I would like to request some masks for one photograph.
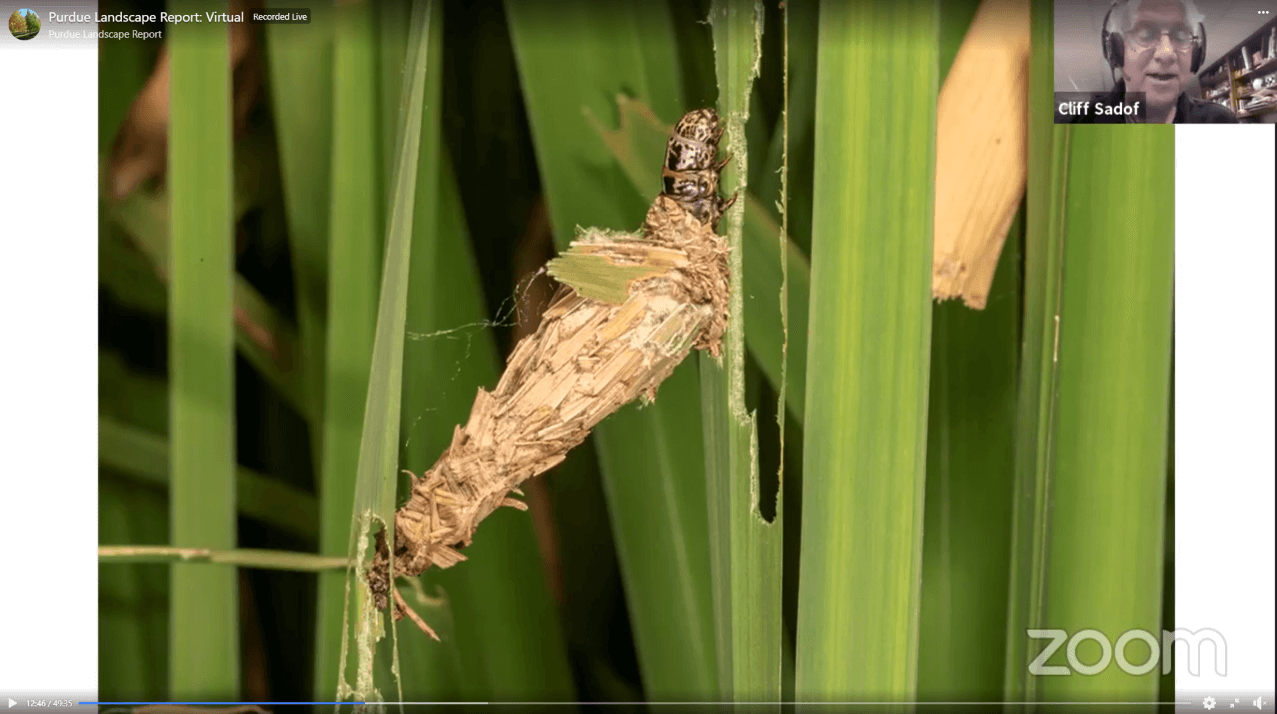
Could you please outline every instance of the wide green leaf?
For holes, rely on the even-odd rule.
[[[1046,665],[1064,665],[1084,676],[1045,676],[1039,684],[1043,701],[1155,701],[1159,688],[1158,658],[1153,656],[1160,643],[1173,297],[1174,215],[1166,200],[1174,194],[1174,129],[1170,126],[1149,126],[1122,136],[1101,127],[1075,127],[1070,144],[1062,283],[1056,352],[1058,380],[1048,466],[1052,473],[1050,538],[1047,554],[1043,624],[1075,636],[1086,630],[1101,633],[1077,647],[1074,660],[1056,654]],[[1129,647],[1123,637],[1134,629],[1146,633]],[[1112,644],[1114,661],[1108,662],[1099,640]]]
[[[989,555],[1005,551],[1012,525],[1017,360],[1019,352],[1020,297],[1019,270],[1024,219],[1021,212],[1010,227],[984,310],[972,310],[954,300],[933,307],[926,494],[917,698],[926,701],[998,701],[1002,694],[1005,664],[1009,559]],[[943,2],[940,11],[940,71],[946,76],[980,4],[978,0]]]
[[[332,183],[329,177],[332,152],[315,148],[332,146],[333,66],[334,38],[333,11],[322,6],[314,7],[312,21],[305,25],[274,23],[266,25],[266,54],[272,76],[289,78],[271,83],[271,107],[275,117],[280,169],[296,298],[300,352],[298,361],[305,386],[305,413],[311,417],[311,436],[318,463],[322,458],[321,443],[326,347],[328,234]],[[292,7],[282,0],[270,0],[271,7]]]
[[[337,8],[333,76],[332,158],[329,256],[326,379],[319,489],[320,505],[320,555],[349,556],[351,533],[351,508],[355,495],[362,432],[372,364],[384,226],[381,157],[367,148],[371,138],[379,136],[376,96],[369,82],[376,70],[372,9],[366,2]],[[342,652],[346,588],[341,574],[329,573],[319,576],[318,628],[316,638],[316,700],[331,701],[346,673],[337,669]]]
[[[1006,701],[1035,702],[1039,679],[1029,676],[1028,665],[1038,655],[1026,633],[1043,627],[1051,489],[1054,476],[1049,463],[1049,446],[1054,427],[1057,369],[1056,346],[1063,272],[1064,211],[1067,180],[1070,126],[1054,126],[1050,100],[1053,83],[1053,5],[1047,0],[1036,0],[1031,7],[1031,52],[1028,161],[1025,234],[1022,336],[1017,394],[1014,492],[1004,696]]]
[[[168,180],[171,234],[169,282],[170,426],[170,541],[171,545],[231,550],[236,544],[233,335],[232,325],[233,237],[230,105],[229,38],[224,24],[175,23],[167,27],[172,77]],[[174,564],[171,569],[169,673],[170,697],[177,700],[235,700],[239,698],[239,632],[237,575],[233,569],[209,569],[193,564]],[[217,10],[217,3],[179,0],[170,7],[175,13]]]
[[[391,638],[383,643],[382,651],[389,645],[389,663],[382,655],[379,682],[374,666],[386,626],[383,613],[375,608],[367,580],[371,540],[375,528],[386,529],[388,542],[392,544],[398,464],[405,333],[409,275],[420,163],[437,166],[437,144],[423,140],[423,126],[434,136],[438,128],[424,118],[430,39],[438,36],[432,30],[431,0],[418,0],[413,4],[399,115],[397,146],[391,185],[387,231],[371,363],[362,425],[348,554],[356,564],[346,583],[346,615],[352,628],[357,670],[352,688],[341,678],[337,697],[353,696],[357,701],[381,701],[385,696],[380,687],[395,686],[395,695],[402,702],[402,679],[393,617],[390,622]],[[351,631],[343,627],[340,674],[344,669]],[[434,209],[436,185],[423,186],[429,209]],[[370,48],[360,44],[360,56],[371,60]],[[364,82],[373,73],[365,68]],[[395,585],[390,572],[387,581]],[[363,146],[364,153],[376,155]],[[438,176],[436,169],[426,175]]]
[[[938,9],[934,3],[822,3],[819,41],[810,333],[809,337],[795,696],[801,701],[911,701],[915,696],[931,313],[930,289],[935,120],[938,85]]]
[[[706,458],[706,479],[720,696],[724,701],[779,702],[781,694],[781,523],[765,521],[761,514],[756,414],[747,410],[745,399],[745,322],[743,234],[744,204],[739,201],[722,217],[728,243],[730,279],[729,316],[721,362],[706,354],[699,355]],[[710,20],[713,31],[720,102],[719,113],[725,123],[724,148],[733,158],[724,171],[721,188],[724,192],[745,191],[749,164],[746,129],[752,85],[758,71],[763,8],[751,0],[720,0],[711,7]],[[772,316],[772,330],[779,329],[779,311]]]
[[[1023,220],[1017,217],[1008,236],[984,310],[972,310],[957,300],[938,304],[933,309],[924,544],[919,648],[918,699],[928,701],[997,701],[1001,696],[1004,680],[1009,572],[1008,543],[1011,537],[1016,423],[1017,358],[1019,353],[1020,295],[1018,269]]]

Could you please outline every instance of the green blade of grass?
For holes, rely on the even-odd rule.
[[[998,701],[1002,695],[1005,660],[1009,559],[996,556],[1005,552],[1011,535],[1019,313],[1020,309],[1018,275],[1021,216],[1011,226],[984,310],[975,311],[955,300],[934,305],[933,325],[923,565],[919,644],[918,699],[925,701]]]
[[[397,155],[406,129],[402,124],[411,92],[412,60],[409,50],[414,28],[420,30],[423,22],[430,22],[420,39],[427,43],[426,69],[419,148],[414,167],[416,181],[414,219],[409,219],[411,250],[405,330],[411,333],[421,313],[433,311],[434,294],[425,295],[420,288],[429,286],[429,276],[422,273],[422,266],[434,266],[437,261],[437,208],[440,165],[438,123],[442,5],[434,2],[425,16],[415,15],[408,3],[373,4],[373,20],[377,40],[375,72],[369,82],[377,89],[379,141],[372,141],[369,150],[380,152],[382,179],[386,185],[396,185],[396,173],[404,163]],[[401,581],[402,596],[445,640],[437,643],[413,629],[402,641],[397,636],[377,642],[372,672],[375,682],[396,681],[399,698],[417,701],[447,701],[461,699],[462,664],[458,650],[450,597],[441,589],[428,596],[418,580]],[[411,348],[404,349],[400,418],[401,462],[408,467],[407,451],[414,441],[405,430],[414,420],[414,398],[421,390],[420,379],[439,376],[430,372],[433,366],[414,361]],[[390,195],[387,211],[392,211],[395,200],[414,200]],[[398,477],[399,488],[407,490],[407,479]]]
[[[237,467],[235,484],[239,512],[243,515],[308,539],[316,538],[317,502],[310,494],[244,467]],[[169,447],[163,437],[108,418],[100,417],[98,433],[99,459],[101,465],[165,488],[169,485]]]
[[[442,72],[443,5],[435,1],[430,6],[426,67],[415,195],[411,232],[411,260],[408,277],[400,425],[400,460],[403,467],[419,472],[429,467],[450,438],[455,424],[464,422],[473,394],[456,383],[457,361],[483,363],[465,358],[471,343],[420,337],[443,329],[451,308],[473,309],[464,320],[473,323],[482,321],[482,297],[467,246],[460,201],[453,186],[444,187],[440,116]],[[446,625],[439,637],[453,636],[439,643],[410,627],[397,642],[403,681],[403,698],[412,701],[434,701],[465,698],[462,688],[463,663],[459,650],[467,638],[469,621],[454,615],[452,607],[469,594],[413,583],[403,594],[415,593],[431,626],[437,621]],[[399,27],[381,47],[383,88],[399,97],[407,46],[409,21],[407,4],[378,6],[384,40],[388,24]],[[518,628],[517,613],[510,608],[480,612],[506,628]],[[478,337],[481,347],[492,348],[491,335],[485,330]],[[383,97],[383,110],[387,113],[402,100]],[[488,580],[484,586],[500,591],[504,583]],[[397,63],[386,51],[397,46],[399,50]],[[433,398],[442,392],[449,398],[442,404]],[[401,494],[407,498],[405,478],[400,478]],[[499,646],[494,642],[478,641],[475,646]],[[436,419],[451,420],[445,426]]]
[[[346,615],[354,633],[357,669],[353,691],[341,678],[338,688],[339,699],[350,695],[359,701],[383,701],[380,686],[394,685],[396,694],[402,702],[402,681],[394,620],[390,618],[390,682],[377,683],[373,669],[379,642],[384,638],[386,626],[382,612],[376,611],[366,577],[374,527],[388,529],[386,537],[392,541],[398,465],[405,327],[419,161],[423,146],[423,121],[431,29],[431,2],[413,2],[407,60],[405,64],[395,161],[390,196],[385,255],[378,304],[370,374],[363,417],[348,555],[356,564],[346,583]],[[345,669],[349,632],[343,624],[340,672]],[[361,79],[366,83],[374,72],[366,71]],[[373,155],[366,143],[359,148]],[[437,127],[430,127],[431,136],[436,135]]]
[[[158,701],[167,698],[169,613],[169,568],[162,565],[137,564],[97,570],[99,697],[107,701]],[[100,461],[98,485],[98,542],[168,543],[168,495],[135,480],[119,478],[106,456],[112,452],[109,433],[99,433]],[[157,277],[157,267],[111,219],[106,200],[100,202],[99,273],[101,286],[128,307],[159,316],[166,313],[167,293]],[[159,379],[142,379],[130,373],[117,353],[98,352],[99,414],[110,414],[167,434],[167,385]],[[146,42],[111,42],[103,44],[99,70],[99,153],[105,156],[129,107],[129,102],[144,84],[148,71]],[[166,483],[170,463],[166,448],[156,464]]]
[[[329,255],[326,379],[319,494],[320,504],[320,555],[348,556],[351,534],[351,508],[360,461],[360,441],[369,389],[376,324],[383,237],[383,198],[380,154],[372,150],[379,132],[375,87],[369,80],[375,76],[376,41],[370,3],[354,3],[338,7],[335,18],[330,240]],[[339,693],[348,673],[337,668],[343,652],[346,588],[342,574],[332,573],[319,576],[318,632],[316,638],[316,701],[332,701],[335,687]]]
[[[127,563],[195,563],[218,564],[257,569],[315,572],[348,568],[351,564],[344,558],[323,557],[311,554],[257,549],[236,549],[224,550],[162,546],[130,545],[121,546],[99,545],[98,550],[100,562],[104,564]]]
[[[931,310],[930,297],[935,120],[938,84],[938,11],[935,3],[826,3],[820,7],[810,333],[809,339],[795,695],[799,701],[912,701],[915,695]]]
[[[371,144],[370,150],[380,149],[384,175],[387,183],[393,183],[396,151],[399,114],[405,97],[401,96],[403,80],[404,62],[408,50],[410,3],[380,3],[374,5],[374,18],[378,42],[377,51],[378,70],[374,81],[380,105],[380,142]]]
[[[696,367],[685,363],[662,385],[655,403],[645,408],[626,407],[594,430],[646,695],[651,700],[707,701],[717,696],[702,449]],[[601,5],[580,0],[549,5],[511,1],[505,4],[540,172],[557,247],[566,248],[577,225],[626,230],[640,227],[646,207],[603,145],[591,139],[586,111],[614,126],[615,96],[624,91],[650,104],[659,116],[678,116],[683,110],[674,36],[665,5],[637,2]],[[659,159],[649,167],[655,180],[660,170]],[[570,69],[573,81],[562,81]]]
[[[175,23],[167,27],[171,67],[171,115],[168,166],[171,236],[169,322],[171,485],[170,491],[171,545],[229,550],[236,545],[232,299],[233,273],[233,220],[231,158],[229,36],[225,24]],[[239,628],[236,571],[176,563],[171,572],[169,696],[174,700],[232,701],[239,698]],[[180,0],[170,5],[174,14],[226,9],[225,4]]]
[[[780,701],[781,647],[782,629],[780,607],[781,563],[780,522],[766,523],[760,509],[756,414],[747,410],[745,403],[745,352],[743,224],[745,205],[739,202],[724,217],[729,253],[730,284],[729,323],[724,337],[722,363],[707,354],[699,355],[705,446],[710,555],[720,696],[725,701]],[[710,9],[719,89],[719,112],[726,125],[726,150],[734,159],[723,172],[722,191],[745,190],[749,164],[745,131],[753,82],[758,72],[762,7],[751,0],[717,0]],[[771,329],[778,329],[779,311],[772,316]]]
[[[942,84],[946,78],[982,0],[953,0],[940,5],[940,17],[939,64]]]
[[[332,146],[333,62],[334,40],[331,8],[314,7],[311,22],[303,26],[275,23],[266,25],[267,55],[271,75],[277,79],[270,83],[272,108],[275,123],[296,299],[301,369],[305,386],[306,414],[310,416],[312,447],[317,465],[322,462],[321,444],[326,352],[328,228],[331,185],[330,172],[331,152],[315,148]],[[270,0],[271,7],[284,7],[282,0]]]
[[[1176,401],[1175,384],[1175,363],[1174,344],[1172,344],[1169,407],[1167,436],[1168,452],[1166,461],[1167,470],[1164,541],[1163,551],[1164,555],[1162,605],[1162,632],[1172,632],[1176,629],[1175,606],[1175,515],[1175,405]],[[1164,702],[1175,702],[1175,673],[1173,668],[1162,668],[1157,701]]]
[[[1050,0],[1035,0],[1031,7],[1031,53],[1025,239],[1022,336],[1017,404],[1012,538],[1004,694],[1004,701],[1036,702],[1038,681],[1028,675],[1028,665],[1036,655],[1025,633],[1030,629],[1041,629],[1045,586],[1050,491],[1053,475],[1049,465],[1049,453],[1055,408],[1057,365],[1055,354],[1063,270],[1064,206],[1068,167],[1070,127],[1054,125],[1051,107],[1053,80],[1053,9]]]
[[[1155,701],[1160,674],[1146,642],[1125,648],[1119,639],[1130,630],[1141,630],[1160,643],[1173,286],[1174,218],[1167,199],[1174,195],[1174,129],[1170,126],[1150,126],[1122,135],[1089,127],[1075,128],[1071,136],[1064,241],[1064,274],[1058,329],[1058,393],[1049,457],[1053,475],[1043,625],[1075,635],[1084,630],[1096,630],[1112,644],[1116,661],[1092,676],[1044,677],[1039,686],[1043,701]],[[1102,660],[1099,644],[1090,640],[1076,649],[1076,661],[1090,665]],[[1151,671],[1137,676],[1123,670],[1121,654],[1130,663],[1152,662]],[[1067,662],[1057,654],[1047,665]]]
[[[1012,222],[985,309],[976,312],[953,300],[933,306],[933,324],[923,565],[919,637],[918,699],[925,701],[998,701],[1002,695],[1005,660],[1009,559],[989,556],[1004,551],[1010,539],[1016,419],[1016,376],[1020,307],[1018,276],[1023,213]],[[980,3],[975,0],[942,3],[940,13],[940,76],[946,76]]]
[[[785,492],[787,485],[793,493],[797,490],[784,479],[786,463],[786,438],[790,428],[797,428],[800,420],[789,417],[786,406],[791,390],[789,380],[790,306],[789,250],[790,188],[790,118],[791,114],[790,77],[790,10],[782,6],[782,105],[779,126],[780,138],[779,199],[776,204],[780,213],[781,229],[777,235],[780,270],[779,307],[782,343],[780,385],[777,391],[776,417],[778,429],[778,477],[775,513],[780,522],[780,614],[782,630],[781,644],[780,701],[794,701],[795,663],[793,634],[796,628],[786,601],[795,602],[797,568],[792,561],[788,568],[784,567],[787,554],[794,554],[801,523],[798,513],[787,522],[784,518],[786,503]],[[792,462],[802,452],[791,447],[788,459]],[[790,470],[791,480],[801,476],[801,468]],[[807,295],[805,291],[800,297],[805,306]],[[803,311],[804,332],[808,313]],[[805,353],[802,360],[805,368]]]

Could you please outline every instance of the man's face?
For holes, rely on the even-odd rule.
[[[1151,109],[1166,108],[1173,104],[1186,86],[1191,75],[1191,44],[1192,30],[1188,26],[1183,7],[1173,0],[1143,0],[1139,5],[1133,27],[1125,35],[1125,57],[1122,71],[1128,92],[1146,92],[1146,99]]]

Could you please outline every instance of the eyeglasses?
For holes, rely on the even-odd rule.
[[[1142,52],[1151,49],[1158,44],[1164,35],[1168,38],[1173,49],[1178,52],[1187,52],[1192,46],[1195,38],[1189,28],[1182,26],[1166,29],[1144,25],[1138,26],[1126,33],[1126,38],[1133,48]]]

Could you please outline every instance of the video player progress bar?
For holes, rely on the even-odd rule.
[[[666,705],[689,706],[717,706],[727,704],[750,706],[773,705],[777,702],[467,702],[452,702],[423,701],[419,702],[383,702],[387,704],[449,706],[467,706],[496,704],[506,706],[549,706],[554,705],[577,706],[635,706],[639,705],[656,706]],[[124,706],[153,706],[157,705],[178,706],[240,706],[255,705],[260,706],[283,705],[367,705],[367,701],[320,702],[112,702],[82,701],[79,705]],[[1087,705],[1092,706],[1130,706],[1175,704],[1180,705],[1192,705],[1192,701],[1159,702],[1155,701],[1143,702],[1121,701],[1106,702],[1090,701],[1086,702],[1049,702],[1051,706]],[[1044,704],[1040,702],[938,702],[931,701],[908,703],[913,705],[976,706]],[[858,702],[801,702],[803,706],[869,706],[900,705],[900,702]]]

